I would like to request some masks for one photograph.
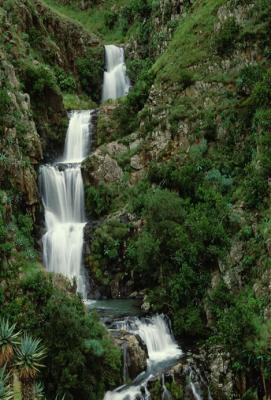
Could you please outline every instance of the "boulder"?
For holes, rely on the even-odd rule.
[[[116,142],[112,142],[106,145],[106,152],[112,157],[116,157],[122,154],[127,151],[127,147],[124,145],[120,143]]]
[[[89,157],[83,165],[83,171],[85,179],[88,182],[96,184],[101,181],[108,182],[106,183],[114,182],[120,180],[123,176],[123,172],[119,165],[118,165],[117,161],[112,158],[107,154],[103,154],[103,152],[98,149]]]
[[[124,357],[123,358],[124,366],[124,370],[127,369],[128,375],[130,379],[133,379],[147,368],[147,363],[148,353],[147,348],[139,336],[125,331],[118,331],[114,333],[114,340],[116,344],[122,348]]]
[[[140,170],[144,168],[144,165],[139,155],[134,155],[131,159],[130,164],[132,168],[136,170]]]

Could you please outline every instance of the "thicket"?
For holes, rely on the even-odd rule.
[[[232,86],[231,91],[223,91],[220,102],[198,111],[196,104],[184,96],[174,99],[168,111],[172,138],[178,133],[179,123],[185,120],[192,129],[189,154],[181,154],[166,162],[153,162],[148,169],[148,176],[132,187],[127,187],[126,195],[109,185],[101,186],[92,190],[100,201],[97,217],[112,214],[116,216],[101,222],[92,239],[91,260],[98,282],[106,278],[105,285],[110,285],[114,273],[131,276],[136,289],[148,288],[148,298],[154,310],[166,312],[172,317],[175,334],[203,340],[210,346],[218,345],[231,355],[230,363],[236,377],[246,378],[248,391],[243,398],[251,398],[256,391],[270,393],[270,325],[266,317],[271,302],[265,293],[255,293],[263,272],[271,266],[266,245],[270,231],[269,214],[271,160],[270,147],[271,114],[270,109],[270,72],[269,61],[260,62],[252,63],[239,70],[230,71],[227,77]],[[173,80],[180,84],[180,91],[192,84],[197,77],[197,71],[192,75],[185,65],[196,63],[198,56],[201,62],[208,53],[192,52],[192,45],[199,37],[188,27],[194,23],[193,18],[185,20],[179,28],[170,49],[155,67],[157,83]],[[265,35],[271,20],[264,8],[270,6],[262,0],[255,6],[260,14],[251,13],[251,19],[243,29],[232,17],[210,38],[200,44],[205,51],[215,50],[216,55],[228,57],[236,45],[246,47],[245,40],[257,37],[265,53],[269,55]],[[152,133],[155,115],[149,115],[145,108],[140,117],[144,122],[144,133]],[[115,212],[121,209],[130,212],[136,221],[135,225],[118,217]],[[231,260],[233,245],[242,242],[240,258]],[[139,61],[130,66],[131,76],[136,76],[141,67]],[[219,283],[213,281],[216,271],[223,271],[224,277]],[[115,115],[117,122],[126,120],[119,107]],[[178,47],[183,48],[178,65],[174,57]],[[214,26],[211,16],[202,29]],[[199,9],[199,18],[203,18],[208,7],[206,2],[206,10]],[[107,206],[102,208],[104,198]],[[135,131],[136,124],[130,128]],[[208,81],[213,78],[205,76]]]
[[[47,349],[46,366],[42,373],[42,379],[44,383],[46,395],[49,399],[54,399],[57,393],[61,398],[64,394],[66,399],[92,399],[102,399],[105,391],[119,384],[121,360],[119,350],[114,347],[105,329],[93,314],[89,314],[78,297],[53,286],[51,278],[41,271],[34,269],[25,274],[21,279],[14,281],[14,275],[5,277],[5,287],[2,291],[0,302],[1,306],[0,316],[8,315],[10,320],[17,323],[18,328],[26,330],[40,337]]]
[[[102,48],[93,49],[89,49],[85,57],[79,58],[76,62],[76,66],[78,71],[80,83],[84,92],[90,95],[95,102],[99,102],[101,97],[101,90],[103,79],[104,59],[103,52]]]

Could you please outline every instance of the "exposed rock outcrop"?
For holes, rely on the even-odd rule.
[[[125,331],[117,331],[113,333],[115,343],[122,348],[123,354],[124,371],[126,370],[128,374],[127,378],[133,379],[147,368],[147,362],[148,354],[146,346],[138,335],[131,334]]]
[[[83,163],[83,172],[85,179],[86,183],[90,183],[94,184],[103,181],[108,183],[118,181],[122,178],[123,172],[116,160],[110,157],[109,154],[105,154],[102,150],[98,149]]]

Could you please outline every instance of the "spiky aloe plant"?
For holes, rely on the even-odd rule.
[[[42,383],[40,382],[35,382],[34,385],[33,389],[34,391],[34,396],[35,400],[45,400],[44,389],[44,387]]]
[[[0,366],[2,366],[6,364],[8,364],[12,361],[14,354],[15,348],[19,343],[19,338],[20,332],[15,332],[16,326],[16,324],[10,324],[8,320],[0,319]]]
[[[15,364],[17,368],[18,372],[19,378],[22,384],[22,400],[34,400],[34,389],[33,387],[34,381],[41,369],[44,365],[41,364],[42,359],[45,357],[46,351],[44,347],[41,343],[41,339],[36,339],[26,334],[21,339],[20,346],[16,350],[16,359]]]
[[[8,373],[6,373],[6,366],[2,367],[4,368],[0,368],[0,400],[12,400],[14,399],[14,395],[13,391],[9,382],[10,380],[10,374]]]

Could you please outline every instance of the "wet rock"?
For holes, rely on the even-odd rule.
[[[125,353],[124,362],[127,366],[129,377],[133,379],[147,368],[147,363],[148,353],[147,348],[139,336],[123,331],[118,331],[114,333],[114,340],[116,344],[122,348]]]
[[[147,313],[147,311],[148,313],[151,307],[151,305],[147,298],[147,296],[144,296],[143,302],[141,306],[141,309],[145,312]]]

